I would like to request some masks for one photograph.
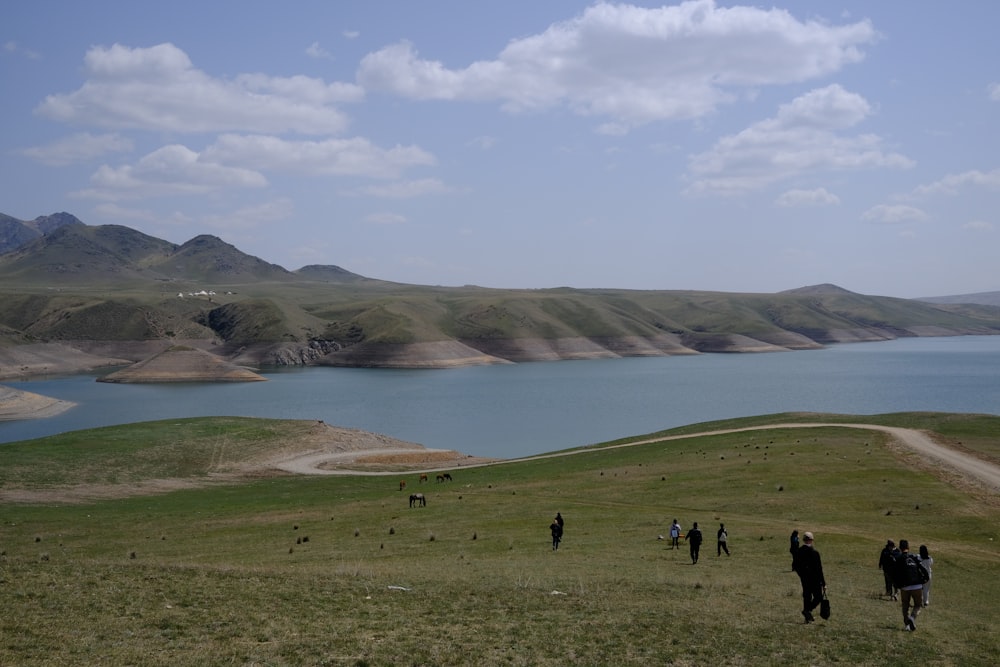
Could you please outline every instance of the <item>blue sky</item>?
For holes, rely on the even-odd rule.
[[[333,264],[371,277],[417,284],[533,288],[564,286],[769,292],[828,282],[865,294],[916,297],[1000,290],[1000,3],[779,1],[773,6],[702,0],[665,5],[511,0],[503,3],[435,2],[37,2],[0,4],[0,212],[24,219],[66,210],[89,224],[122,224],[179,244],[201,233],[215,234],[243,251],[293,270],[308,264]]]

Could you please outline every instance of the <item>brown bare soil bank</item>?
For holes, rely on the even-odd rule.
[[[129,358],[99,352],[92,354],[63,343],[36,343],[22,345],[0,346],[0,379],[22,378],[43,375],[76,373],[114,366],[124,365],[130,363]]]
[[[138,363],[100,378],[99,382],[122,383],[216,382],[266,381],[264,377],[246,368],[232,364],[205,351],[184,346],[174,346]]]
[[[414,368],[443,368],[479,365],[510,363],[506,360],[482,352],[457,341],[438,341],[403,344],[375,343],[362,343],[329,354],[316,361],[317,365],[357,367]]]
[[[0,385],[0,421],[42,418],[54,416],[74,406],[72,402],[56,399],[31,392],[23,391]]]

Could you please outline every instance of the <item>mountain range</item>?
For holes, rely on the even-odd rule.
[[[200,235],[179,246],[121,225],[89,226],[66,212],[24,221],[0,214],[0,377],[53,371],[62,357],[94,357],[93,365],[138,361],[180,342],[244,365],[305,364],[356,366],[433,367],[540,360],[808,349],[839,342],[886,340],[902,336],[1000,334],[1000,308],[994,303],[939,296],[936,302],[861,295],[830,284],[804,287],[773,294],[566,288],[523,290],[408,285],[364,277],[336,266],[311,265],[292,271],[244,253],[215,236]]]

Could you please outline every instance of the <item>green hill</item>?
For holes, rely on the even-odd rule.
[[[233,418],[176,419],[74,432],[5,446],[0,482],[5,518],[0,541],[0,589],[4,594],[0,664],[26,666],[85,664],[132,665],[781,665],[994,665],[999,649],[993,600],[1000,591],[1000,518],[995,495],[901,448],[882,432],[832,426],[695,434],[794,421],[867,423],[921,429],[942,441],[997,461],[997,416],[901,414],[872,416],[781,415],[690,426],[668,432],[592,447],[572,455],[447,469],[454,482],[418,482],[418,472],[370,462],[377,475],[291,475],[267,464],[278,459],[315,453],[327,427],[316,422]],[[917,619],[917,632],[903,632],[900,605],[884,595],[877,557],[887,538],[927,545],[934,560],[931,605]],[[802,624],[800,584],[789,566],[790,531],[813,531],[823,562],[833,616],[809,625]],[[696,520],[706,535],[698,564],[662,539],[673,517],[687,531]],[[566,520],[563,544],[553,552],[547,527],[558,510]],[[731,556],[717,556],[713,536],[724,521]],[[423,492],[427,506],[409,507],[408,495]]]
[[[456,364],[717,352],[748,352],[810,349],[831,343],[886,340],[901,337],[1000,333],[1000,306],[946,304],[857,294],[829,284],[804,287],[775,294],[579,289],[514,290],[407,285],[367,278],[334,266],[308,266],[293,272],[244,253],[214,236],[201,235],[179,246],[120,225],[88,226],[60,217],[50,221],[47,232],[0,256],[0,333],[8,348],[16,342],[77,342],[161,340],[164,346],[186,339],[215,340],[219,355],[241,354],[241,362],[259,365],[318,362],[326,355],[337,365],[394,366],[452,366]]]

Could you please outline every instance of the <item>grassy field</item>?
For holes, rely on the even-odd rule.
[[[574,456],[452,470],[454,482],[418,484],[416,474],[381,477],[314,477],[260,476],[244,482],[76,504],[5,503],[0,508],[0,665],[995,665],[1000,651],[995,599],[1000,592],[1000,504],[996,495],[965,489],[889,448],[880,433],[835,428],[767,430],[661,442],[620,449],[590,448]],[[132,425],[0,446],[0,488],[54,489],[78,483],[126,483],[178,475],[204,479],[225,456],[255,458],[297,425],[259,419],[186,420],[182,438],[165,423]],[[935,559],[932,605],[919,617],[917,633],[903,632],[900,608],[883,597],[877,554],[888,537],[927,545]],[[813,531],[824,562],[834,616],[828,621],[802,624],[798,579],[790,570],[788,535],[794,529]],[[996,459],[1000,417],[921,414],[839,418],[937,430],[959,446]],[[686,530],[697,520],[707,536],[699,564],[659,539],[675,516]],[[553,553],[547,527],[557,510],[567,519],[563,546]],[[755,425],[768,417],[692,426],[662,435]],[[427,507],[410,508],[398,478],[428,495]],[[721,521],[729,529],[731,557],[717,556],[714,535]]]

